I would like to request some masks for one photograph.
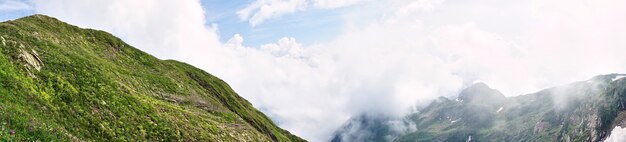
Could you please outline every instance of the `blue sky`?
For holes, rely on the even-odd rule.
[[[0,20],[2,21],[14,19],[22,17],[26,15],[30,15],[34,13],[33,11],[25,10],[21,10],[17,11],[2,11],[3,13],[4,14],[0,15]]]

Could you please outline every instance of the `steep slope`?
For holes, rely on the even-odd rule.
[[[442,97],[415,113],[400,120],[411,125],[415,128],[411,131],[402,133],[374,133],[372,138],[394,136],[388,141],[600,141],[606,138],[614,127],[626,125],[626,82],[625,75],[616,74],[598,76],[586,81],[579,82],[540,91],[536,93],[509,98],[505,98],[498,92],[481,83],[475,84],[462,91],[458,98],[452,99]],[[393,127],[389,125],[380,125],[388,122],[375,122],[376,126]],[[337,136],[347,135],[340,130]],[[345,126],[351,126],[356,124],[349,124]],[[378,130],[383,128],[374,128]]]
[[[82,29],[43,15],[36,15],[0,23],[0,140],[31,141],[158,141],[305,141],[278,127],[267,117],[257,110],[247,101],[239,96],[224,82],[218,78],[187,64],[171,60],[160,60],[134,48],[106,32],[88,29]]]

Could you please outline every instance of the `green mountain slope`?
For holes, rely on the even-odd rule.
[[[369,141],[384,138],[389,141],[528,141],[601,141],[607,137],[616,126],[626,126],[626,80],[622,74],[611,74],[598,76],[586,81],[577,82],[562,86],[543,90],[536,93],[506,98],[498,91],[490,88],[486,85],[481,83],[475,84],[462,91],[456,99],[441,97],[426,107],[400,120],[395,120],[409,124],[416,129],[400,133],[391,131],[393,126],[383,125],[393,120],[384,120],[373,122],[353,121],[342,130],[338,131],[334,141],[351,140]],[[365,128],[364,132],[372,133],[366,137],[355,137],[346,131],[356,126]],[[363,120],[362,117],[355,120]]]
[[[190,65],[172,60],[160,60],[134,48],[108,33],[96,30],[82,29],[43,15],[36,15],[0,23],[0,140],[29,141],[39,140],[44,141],[305,141],[278,127],[267,117],[238,95],[222,80]]]

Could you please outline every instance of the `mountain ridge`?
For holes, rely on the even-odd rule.
[[[499,91],[495,89],[490,88],[487,84],[480,82],[476,83],[475,83],[463,90],[461,92],[457,97],[459,101],[463,101],[467,103],[470,103],[480,105],[487,105],[494,106],[501,105],[506,99],[506,97]]]
[[[255,108],[246,100],[238,95],[222,80],[188,64],[172,60],[160,60],[127,44],[110,34],[99,30],[83,29],[44,15],[39,14],[0,23],[0,80],[2,84],[0,88],[0,104],[0,140],[35,141],[101,141],[106,140],[123,141],[304,141],[304,140],[278,127],[266,116]]]
[[[467,100],[442,97],[434,101],[429,105],[402,118],[386,119],[375,122],[362,123],[358,121],[351,121],[338,131],[333,141],[367,141],[387,137],[386,141],[602,141],[610,135],[613,128],[626,125],[626,82],[624,74],[610,74],[597,76],[585,81],[580,81],[560,86],[545,89],[534,93],[506,98],[495,103],[483,102],[477,103],[467,102]],[[470,86],[461,92],[458,97],[468,97],[465,93],[472,92],[477,94],[472,96],[493,96],[494,90],[485,85],[478,84]],[[385,124],[396,121],[404,123],[414,128],[404,132],[380,131],[394,128]],[[359,126],[366,129],[360,131],[371,132],[372,136],[364,137],[356,137],[348,131],[351,126]],[[359,120],[364,118],[353,118],[353,120]]]

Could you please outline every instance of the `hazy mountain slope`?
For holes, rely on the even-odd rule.
[[[472,85],[460,93],[457,99],[440,98],[426,107],[400,120],[394,120],[410,124],[414,129],[399,133],[394,133],[387,131],[383,133],[373,133],[366,141],[386,136],[388,141],[535,141],[600,141],[606,138],[614,127],[618,125],[622,126],[626,125],[626,79],[621,79],[625,75],[613,74],[594,77],[587,81],[578,82],[558,87],[548,89],[535,93],[510,98],[506,98],[496,90],[491,89],[487,85],[480,83]],[[383,129],[392,129],[392,125],[382,125],[391,120],[383,120],[385,121],[354,124],[347,124],[345,129],[337,132],[336,140],[350,140],[350,134],[345,131],[349,126],[362,125],[389,127]],[[382,128],[363,127],[375,130],[364,130],[371,132],[379,132]]]
[[[304,141],[277,126],[273,122],[238,95],[223,81],[205,72],[187,64],[171,60],[163,61],[134,48],[108,33],[96,30],[82,29],[43,15],[35,15],[19,19],[0,23],[0,140],[30,141],[34,140],[51,141],[77,141],[82,140],[93,141],[232,141]]]

